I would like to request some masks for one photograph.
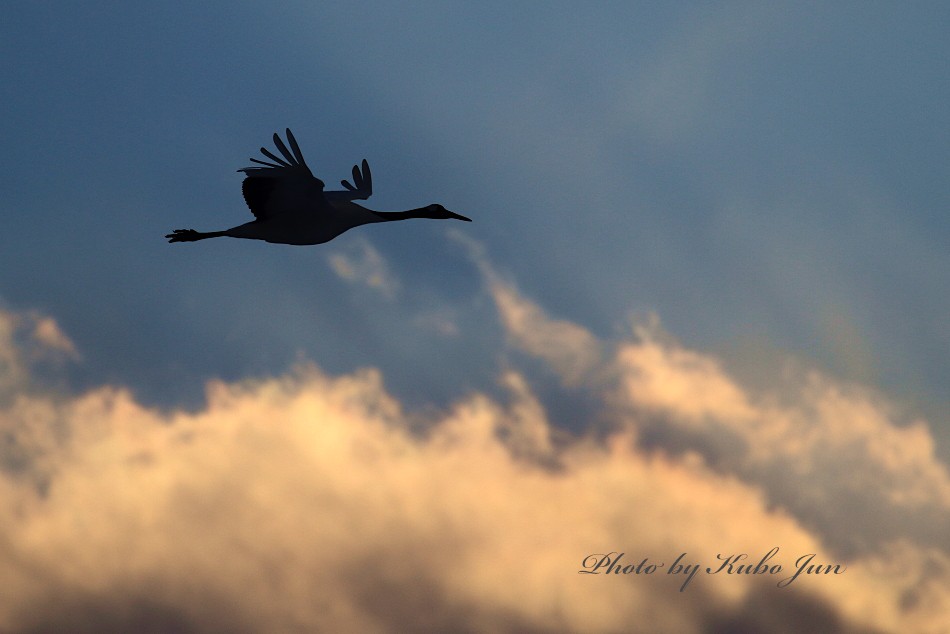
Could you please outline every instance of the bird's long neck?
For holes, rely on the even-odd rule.
[[[403,211],[373,211],[372,213],[379,217],[382,221],[395,221],[416,218],[422,218],[439,219],[440,216],[435,215],[431,209],[427,207],[422,207]]]

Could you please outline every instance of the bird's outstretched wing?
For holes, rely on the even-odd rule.
[[[324,183],[314,176],[305,162],[296,140],[290,130],[286,129],[287,140],[290,146],[289,150],[276,132],[273,137],[274,143],[282,158],[262,147],[260,152],[272,162],[251,158],[250,160],[262,167],[253,166],[240,169],[247,176],[242,184],[242,192],[246,202],[251,211],[258,220],[263,220],[279,214],[306,214],[326,208],[329,204],[323,192]]]
[[[340,182],[346,189],[346,191],[338,191],[324,192],[326,198],[332,203],[339,201],[366,200],[372,195],[372,175],[367,161],[364,159],[359,167],[355,165],[352,169],[352,176],[355,186],[345,179]]]

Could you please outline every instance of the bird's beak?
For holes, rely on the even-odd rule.
[[[462,215],[446,210],[450,217],[456,219],[464,221],[471,222],[471,219]]]

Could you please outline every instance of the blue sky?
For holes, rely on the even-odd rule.
[[[188,386],[195,378],[280,369],[301,349],[329,367],[453,365],[468,357],[473,370],[492,366],[468,334],[426,360],[428,333],[408,333],[400,324],[410,312],[445,301],[463,304],[478,291],[472,269],[442,237],[443,225],[418,223],[345,235],[338,244],[304,251],[238,243],[169,247],[159,238],[172,227],[224,228],[247,220],[235,170],[279,129],[293,127],[318,175],[334,184],[363,156],[376,168],[376,208],[394,209],[437,201],[478,219],[465,232],[484,243],[501,268],[542,304],[609,337],[630,312],[655,311],[671,331],[692,345],[731,347],[751,334],[845,376],[873,382],[945,414],[948,371],[946,216],[947,146],[945,8],[939,5],[722,5],[547,7],[496,5],[368,5],[318,9],[302,3],[101,8],[38,3],[18,9],[3,28],[6,197],[0,292],[10,305],[48,310],[87,351],[87,371],[126,381],[156,400],[195,396]],[[405,281],[406,294],[394,306],[341,287],[325,264],[325,254],[368,239]],[[359,338],[367,333],[416,341],[409,351],[385,342],[361,353]],[[853,343],[864,351],[856,368],[838,350]],[[365,321],[361,336],[347,331],[356,313]],[[268,338],[262,347],[240,345],[256,332]]]
[[[628,338],[632,324],[656,323],[685,348],[708,354],[744,384],[777,392],[789,366],[869,390],[890,402],[898,425],[924,419],[944,464],[950,454],[950,293],[950,196],[950,90],[946,3],[506,3],[209,3],[178,5],[35,2],[8,11],[0,28],[4,194],[0,203],[0,307],[12,314],[48,314],[75,345],[79,358],[56,372],[75,394],[107,384],[127,388],[143,407],[201,409],[207,382],[279,376],[303,360],[334,376],[377,368],[388,393],[410,409],[443,409],[476,392],[503,399],[509,387],[497,377],[513,368],[523,374],[555,425],[583,433],[599,398],[575,392],[499,304],[499,288],[510,288],[557,323],[574,325],[606,345]],[[332,188],[363,157],[374,167],[373,209],[398,210],[438,202],[475,220],[470,224],[422,220],[356,229],[321,247],[290,247],[230,239],[169,246],[161,236],[175,228],[222,229],[249,221],[236,170],[283,128],[292,128],[313,171]]]

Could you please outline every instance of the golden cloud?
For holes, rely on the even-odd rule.
[[[201,410],[162,412],[141,405],[123,388],[104,387],[79,395],[51,396],[22,387],[0,410],[0,508],[6,518],[0,537],[0,631],[469,632],[943,631],[950,593],[946,468],[933,457],[932,439],[924,422],[901,428],[892,423],[883,401],[816,375],[795,405],[781,405],[732,381],[713,358],[646,335],[607,345],[577,325],[556,320],[496,278],[489,285],[511,342],[546,361],[574,387],[587,387],[602,403],[600,432],[573,436],[552,427],[528,377],[511,368],[502,374],[507,400],[476,393],[440,413],[407,412],[373,369],[333,378],[306,362],[280,377],[236,383],[212,382]],[[753,566],[776,546],[777,574],[710,574],[724,557],[745,553]],[[813,564],[840,564],[840,574],[800,576],[783,588],[800,557],[814,554]],[[21,341],[0,337],[0,359],[22,359]],[[583,574],[606,556],[629,574]],[[679,554],[683,563],[702,565],[696,577],[668,573]]]

